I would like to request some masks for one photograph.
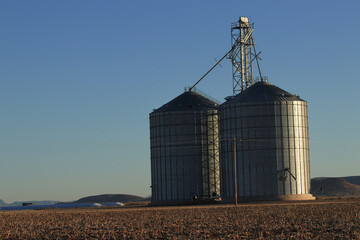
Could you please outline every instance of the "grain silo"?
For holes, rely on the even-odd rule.
[[[173,203],[183,203],[203,200],[212,198],[220,193],[219,139],[218,132],[218,104],[204,95],[192,90],[186,90],[185,92],[166,104],[150,113],[150,137],[151,159],[152,204]]]
[[[225,201],[232,201],[235,197],[235,181],[237,189],[237,195],[240,199],[290,199],[297,200],[313,199],[310,190],[309,144],[308,127],[307,102],[294,95],[289,93],[265,81],[261,81],[252,85],[227,101],[220,106],[220,120],[222,183],[222,196]],[[236,161],[236,172],[234,172],[234,157]],[[234,137],[237,141],[234,147]]]

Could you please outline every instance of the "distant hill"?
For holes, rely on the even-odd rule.
[[[320,178],[315,178],[311,180],[311,186],[312,194],[316,196],[360,196],[360,186],[349,182],[345,180],[346,179],[340,177],[336,178],[329,178],[324,177]],[[357,177],[353,177],[353,179],[359,178]]]
[[[11,206],[21,206],[23,202],[28,202],[33,203],[33,205],[52,205],[57,203],[60,201],[22,201],[22,202],[16,201],[12,203],[9,203],[9,204],[0,199],[0,207]]]
[[[8,204],[4,202],[4,201],[0,199],[0,207],[4,206],[8,206]]]
[[[21,202],[17,201],[10,204],[8,205],[11,206],[21,206],[23,202],[33,203],[33,205],[52,205],[57,203],[60,201],[51,201],[45,200],[43,201],[23,201]]]
[[[360,176],[349,176],[347,177],[342,177],[342,178],[350,183],[358,185],[360,185]]]
[[[313,195],[318,196],[360,196],[360,176],[349,176],[345,177],[320,177],[311,179],[311,191]],[[151,196],[146,197],[146,198],[138,196],[125,194],[104,194],[102,195],[90,196],[82,198],[72,203],[93,203],[116,202],[138,202],[149,201],[151,200]],[[0,199],[0,207],[11,206],[21,206],[23,202],[30,202],[36,205],[50,205],[55,204],[60,202],[58,201],[26,201],[9,203],[9,204]],[[322,193],[317,191],[322,188]]]
[[[73,202],[74,203],[95,203],[114,202],[120,202],[124,203],[129,202],[139,202],[146,201],[146,198],[141,197],[139,196],[124,194],[104,194],[102,195],[90,196],[82,198],[78,200]]]

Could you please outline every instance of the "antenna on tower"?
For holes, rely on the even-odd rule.
[[[249,22],[249,19],[246,17],[240,17],[237,22],[232,23],[231,28],[232,50],[228,55],[228,58],[232,61],[233,92],[233,96],[240,92],[244,90],[250,86],[254,83],[253,70],[253,63],[255,59],[256,61],[261,81],[263,81],[259,63],[259,55],[261,52],[257,53],[252,35],[254,24]]]

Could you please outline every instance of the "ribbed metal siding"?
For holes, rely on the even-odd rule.
[[[234,197],[234,191],[233,144],[232,139],[235,135],[237,139],[237,188],[239,197],[256,197],[282,195],[297,194],[310,194],[309,147],[307,105],[305,101],[274,101],[272,102],[230,103],[222,105],[220,109],[220,126],[221,146],[222,168],[222,186],[224,198],[230,198]],[[294,175],[295,179],[291,176],[290,171]]]
[[[218,114],[217,110],[205,110],[203,111],[183,111],[155,112],[150,114],[150,132],[151,156],[152,202],[167,201],[192,200],[193,195],[197,195],[200,198],[208,198],[213,191],[220,193],[219,139],[218,141]]]

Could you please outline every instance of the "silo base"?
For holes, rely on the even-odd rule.
[[[291,195],[281,195],[277,196],[277,200],[288,201],[301,201],[312,200],[316,200],[316,198],[311,194],[295,194]]]
[[[222,202],[217,199],[199,199],[197,200],[171,200],[165,201],[167,200],[159,201],[151,201],[150,205],[153,206],[171,206],[190,205],[199,205],[214,204],[218,204]]]
[[[193,201],[189,200],[173,200],[165,201],[167,200],[164,200],[160,201],[151,201],[150,206],[170,206],[185,205],[189,205],[193,204]]]
[[[279,195],[269,196],[249,197],[238,197],[238,201],[239,203],[243,202],[262,201],[307,201],[316,200],[316,198],[311,194],[293,194],[291,195]],[[223,199],[223,202],[226,203],[230,203],[234,202],[234,199],[232,198],[226,198],[228,199]]]

